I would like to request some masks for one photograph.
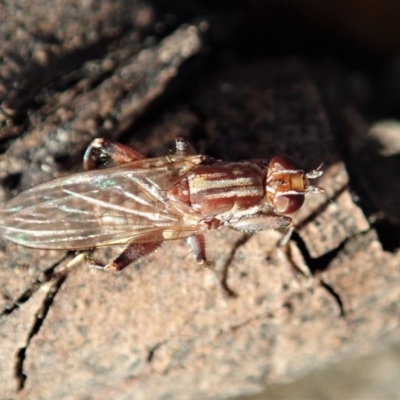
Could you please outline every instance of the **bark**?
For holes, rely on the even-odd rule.
[[[273,230],[250,235],[230,230],[207,235],[209,258],[214,262],[215,270],[199,269],[184,241],[170,241],[144,261],[119,273],[108,273],[80,266],[49,283],[42,277],[63,269],[74,256],[70,253],[29,249],[4,242],[1,254],[0,385],[2,398],[61,399],[116,398],[120,399],[203,398],[221,399],[257,392],[267,383],[291,379],[344,358],[371,351],[395,341],[400,329],[400,284],[399,253],[388,246],[389,240],[366,216],[366,209],[385,213],[393,228],[398,221],[393,203],[398,180],[385,175],[387,159],[373,145],[381,136],[366,137],[368,127],[355,108],[325,107],[312,69],[297,57],[251,62],[234,55],[221,58],[216,69],[206,54],[207,21],[173,26],[147,3],[101,2],[98,9],[55,8],[49,13],[39,2],[21,16],[10,4],[2,9],[9,16],[3,28],[2,39],[0,135],[3,151],[0,160],[1,197],[3,201],[33,184],[80,169],[80,160],[87,144],[95,137],[103,136],[121,141],[148,156],[165,155],[179,135],[189,139],[203,153],[227,159],[267,158],[284,152],[296,157],[304,170],[316,169],[323,161],[324,174],[319,183],[326,191],[326,195],[308,195],[304,207],[295,215],[296,233],[286,250],[275,247],[281,235]],[[396,182],[392,190],[376,193],[376,187],[369,182]],[[353,187],[367,206],[363,210],[354,202]],[[339,149],[347,148],[347,158],[338,152],[333,138],[339,138]],[[113,248],[98,256],[105,258],[118,251]]]

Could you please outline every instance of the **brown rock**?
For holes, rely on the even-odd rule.
[[[81,169],[79,160],[86,145],[96,135],[119,139],[150,156],[165,154],[178,134],[192,140],[202,153],[229,159],[266,158],[285,152],[297,158],[304,169],[315,169],[323,162],[324,175],[320,182],[328,196],[309,195],[304,206],[294,218],[298,231],[288,249],[275,248],[281,234],[270,230],[250,236],[231,230],[207,234],[209,258],[214,261],[215,271],[199,269],[183,241],[167,242],[149,258],[117,274],[80,267],[49,283],[42,276],[63,268],[73,255],[62,253],[32,250],[6,243],[1,254],[1,317],[0,384],[2,396],[32,399],[85,399],[89,398],[146,399],[226,398],[259,391],[265,383],[287,380],[351,355],[364,353],[395,340],[399,332],[399,254],[384,251],[378,237],[349,191],[349,180],[344,164],[333,143],[329,121],[318,90],[304,63],[297,58],[252,62],[227,57],[221,61],[223,68],[201,73],[205,22],[179,27],[159,42],[154,38],[138,39],[156,19],[150,6],[128,9],[103,2],[97,14],[80,12],[70,27],[61,13],[38,22],[40,13],[33,8],[31,25],[15,37],[14,45],[26,50],[37,64],[34,69],[17,67],[7,58],[0,72],[20,79],[19,88],[4,87],[1,134],[8,147],[0,159],[1,196],[3,201],[18,191],[49,178]],[[80,51],[95,43],[107,45],[103,53],[86,55]],[[45,32],[50,43],[38,45],[33,39],[33,31]],[[135,17],[136,28],[125,32],[119,25]],[[15,15],[5,27],[12,32],[17,23]],[[59,60],[74,62],[72,68]]]

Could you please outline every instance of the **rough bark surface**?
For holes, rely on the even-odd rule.
[[[100,2],[95,6],[61,7],[65,2],[56,3],[40,2],[30,5],[29,14],[6,5],[1,8],[8,18],[1,28],[0,138],[3,152],[0,157],[1,201],[36,183],[80,169],[81,154],[92,139],[101,136],[120,140],[149,156],[167,154],[177,136],[187,137],[203,153],[228,159],[263,158],[286,152],[299,160],[303,169],[315,169],[322,161],[324,174],[319,183],[328,195],[309,195],[303,208],[293,217],[298,228],[287,250],[275,247],[281,234],[270,230],[251,236],[230,230],[207,235],[208,253],[215,265],[215,271],[199,269],[184,241],[169,242],[147,259],[121,273],[108,273],[83,267],[75,268],[64,277],[45,283],[42,276],[62,269],[74,256],[64,252],[33,250],[4,242],[0,256],[0,307],[0,399],[17,397],[31,399],[181,399],[223,399],[259,391],[265,383],[288,380],[346,357],[369,352],[394,341],[400,332],[400,253],[383,249],[381,238],[354,200],[344,160],[353,166],[361,153],[365,168],[352,170],[356,182],[368,192],[368,173],[377,179],[379,169],[372,169],[370,159],[383,159],[365,140],[367,128],[354,108],[340,114],[350,155],[346,161],[336,150],[331,128],[338,117],[325,108],[309,67],[297,58],[251,62],[226,56],[215,69],[207,62],[204,37],[211,25],[206,21],[179,26],[169,17],[162,17],[146,2]],[[389,191],[382,197],[371,195],[380,211],[380,199],[396,223]],[[118,249],[108,249],[100,258],[118,253]]]

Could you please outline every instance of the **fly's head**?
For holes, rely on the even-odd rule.
[[[324,193],[324,189],[318,186],[311,184],[310,181],[319,177],[324,173],[320,170],[321,166],[314,170],[306,172],[297,168],[297,164],[295,160],[289,156],[283,155],[279,155],[272,158],[269,163],[267,175],[266,186],[267,199],[272,206],[281,214],[290,214],[300,209],[304,202],[306,193]]]

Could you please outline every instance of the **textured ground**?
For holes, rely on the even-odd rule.
[[[168,154],[179,135],[189,139],[200,152],[225,159],[266,158],[285,152],[297,158],[304,169],[315,169],[322,161],[324,174],[319,183],[328,195],[311,195],[294,218],[297,229],[288,249],[276,249],[280,234],[270,230],[251,236],[229,230],[207,235],[209,257],[214,261],[215,271],[199,269],[184,241],[165,242],[160,250],[141,263],[116,275],[80,266],[56,281],[43,282],[42,276],[63,269],[74,255],[61,252],[28,249],[4,242],[0,254],[0,339],[0,398],[57,399],[113,398],[118,399],[223,399],[259,392],[265,384],[287,381],[344,359],[379,351],[397,340],[400,329],[400,256],[397,250],[399,214],[396,204],[399,187],[396,124],[371,130],[356,106],[339,101],[332,88],[347,84],[359,88],[357,76],[341,82],[341,74],[328,68],[311,66],[303,59],[291,56],[250,59],[233,54],[212,51],[227,40],[222,32],[238,15],[219,24],[212,17],[186,18],[163,12],[145,2],[104,1],[98,2],[36,2],[27,9],[15,3],[0,6],[7,18],[0,28],[1,57],[0,78],[0,174],[2,202],[38,182],[81,169],[82,153],[92,138],[103,136],[121,141],[148,156]],[[304,271],[296,274],[293,267]]]

